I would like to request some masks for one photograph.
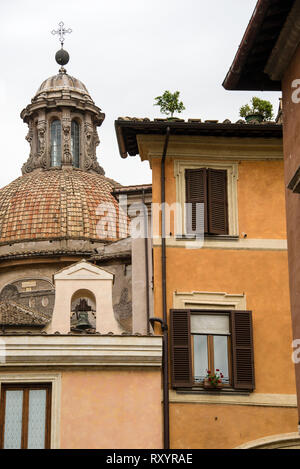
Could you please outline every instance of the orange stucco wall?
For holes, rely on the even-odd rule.
[[[294,366],[291,359],[292,347],[292,333],[290,313],[287,250],[243,249],[185,249],[172,244],[167,250],[167,309],[173,308],[173,291],[186,292],[224,292],[234,294],[246,293],[247,309],[253,312],[254,353],[256,386],[255,394],[295,394]],[[172,403],[170,404],[171,448],[231,448],[256,439],[272,435],[297,431],[297,408],[187,403]],[[276,240],[286,240],[284,173],[283,161],[267,160],[263,161],[240,161],[238,168],[238,211],[239,233],[247,233],[247,239]],[[155,245],[154,250],[154,307],[155,317],[162,314],[161,285],[161,248]],[[174,174],[174,160],[169,157],[166,162],[166,200],[170,205],[176,201],[176,184]],[[153,159],[153,202],[160,202],[160,161]]]
[[[286,234],[284,176],[284,168],[283,161],[240,161],[238,168],[238,187],[239,229],[240,233],[247,233],[248,238],[255,238],[286,239]],[[176,203],[176,183],[174,175],[174,159],[169,157],[166,161],[166,203],[171,204]],[[161,197],[160,172],[160,161],[156,159],[152,161],[153,179],[153,202],[160,203]]]
[[[297,428],[297,421],[295,409],[274,408],[249,406],[211,405],[171,404],[170,410],[172,447],[175,449],[221,449],[228,449],[235,448],[244,443],[268,436],[289,433]]]
[[[62,371],[61,422],[60,428],[61,436],[61,449],[77,449],[84,448],[88,449],[135,448],[162,448],[161,374],[160,369],[154,370],[130,369],[118,369],[87,371]]]

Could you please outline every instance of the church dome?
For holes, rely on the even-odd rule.
[[[111,194],[115,184],[109,179],[102,175],[86,172],[75,168],[71,170],[46,170],[35,171],[18,178],[0,190],[0,245],[32,241],[66,239],[75,239],[100,241],[104,239],[96,228],[103,212],[96,213],[99,205],[109,203],[111,207],[115,207],[116,221],[118,216],[118,207],[116,199]],[[107,241],[116,238],[119,233],[108,233]]]

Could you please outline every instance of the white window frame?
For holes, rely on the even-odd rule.
[[[59,449],[60,445],[60,415],[61,393],[61,374],[49,374],[45,373],[41,374],[35,373],[8,373],[4,374],[0,374],[0,396],[1,394],[1,385],[6,384],[26,384],[31,383],[36,384],[51,383],[51,424],[50,447],[52,449]]]

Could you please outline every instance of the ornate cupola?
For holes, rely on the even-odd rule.
[[[101,125],[105,117],[100,108],[96,106],[84,84],[79,80],[69,75],[64,67],[69,61],[69,54],[63,47],[65,34],[72,31],[64,29],[62,21],[57,31],[51,33],[60,35],[61,49],[56,53],[55,60],[61,66],[58,74],[46,79],[40,86],[31,102],[21,113],[21,117],[28,125],[29,129],[26,139],[30,145],[30,153],[27,161],[22,168],[23,174],[31,172],[37,169],[66,168],[75,168],[104,175],[104,171],[99,165],[96,158],[96,148],[100,143],[97,131],[97,127]]]
[[[0,189],[0,265],[2,257],[23,256],[51,256],[61,253],[68,256],[87,256],[97,248],[121,237],[119,225],[115,222],[114,229],[104,233],[99,228],[103,204],[108,204],[112,211],[111,216],[118,220],[119,214],[118,204],[112,193],[118,183],[107,177],[96,159],[96,148],[99,143],[97,129],[102,123],[105,116],[95,104],[85,86],[81,81],[68,75],[64,67],[69,62],[69,53],[63,49],[64,34],[71,31],[63,29],[63,23],[60,23],[60,29],[52,32],[60,35],[61,48],[56,54],[56,61],[61,67],[58,74],[45,80],[39,88],[31,102],[22,112],[21,116],[29,128],[26,138],[30,145],[30,154],[22,169],[23,175]]]

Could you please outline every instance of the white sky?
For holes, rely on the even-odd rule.
[[[21,110],[28,104],[43,80],[57,73],[59,67],[53,58],[60,47],[58,36],[53,36],[50,32],[58,27],[59,21],[63,21],[66,28],[72,28],[73,33],[66,36],[65,49],[70,53],[70,61],[66,67],[69,74],[83,81],[95,102],[107,116],[99,131],[101,142],[97,153],[99,162],[106,171],[106,175],[124,184],[139,184],[151,182],[151,173],[148,162],[141,163],[138,156],[123,160],[119,155],[113,121],[120,116],[151,117],[161,117],[158,107],[153,106],[154,98],[168,89],[173,92],[179,90],[186,109],[179,117],[185,118],[218,119],[222,121],[226,118],[236,121],[239,117],[239,108],[255,95],[271,101],[277,114],[279,93],[240,92],[223,90],[222,83],[234,57],[255,6],[256,0],[125,0],[52,0],[48,2],[39,0],[0,0],[0,60],[1,66],[0,83],[0,101],[1,157],[0,188],[21,175],[21,167],[28,157],[29,146],[25,139],[27,127],[19,117]]]

